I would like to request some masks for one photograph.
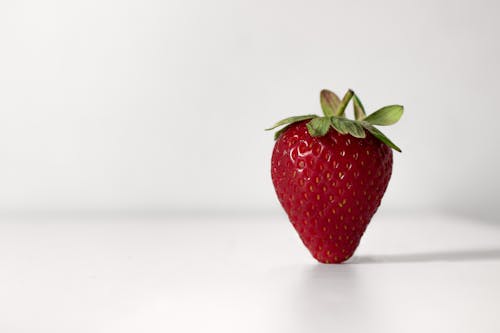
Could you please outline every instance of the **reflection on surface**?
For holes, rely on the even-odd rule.
[[[349,262],[351,264],[382,263],[419,263],[426,262],[449,261],[469,261],[492,260],[500,260],[500,249],[471,249],[469,250],[439,251],[424,253],[393,254],[381,255],[366,255],[353,257]]]
[[[383,327],[382,318],[377,313],[377,309],[370,304],[371,292],[364,283],[360,273],[360,266],[346,265],[328,265],[318,264],[302,272],[303,276],[297,290],[292,306],[294,316],[292,319],[295,326],[291,327],[291,332],[329,332],[333,327],[340,332],[357,331],[364,331],[374,324],[378,327]],[[359,317],[359,313],[363,313],[363,321]]]

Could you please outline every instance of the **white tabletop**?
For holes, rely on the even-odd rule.
[[[439,215],[400,216],[379,214],[374,218],[354,258],[342,265],[324,265],[316,263],[303,246],[284,215],[269,216],[175,217],[2,218],[0,222],[0,333],[33,332],[104,332],[444,332],[500,332],[500,225],[471,219]]]

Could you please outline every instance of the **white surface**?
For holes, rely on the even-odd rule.
[[[157,218],[89,218],[3,219],[0,225],[0,332],[5,333],[36,332],[78,332],[367,332],[499,332],[500,284],[500,227],[496,224],[438,215],[407,217],[378,215],[373,221],[356,255],[348,264],[329,266],[315,263],[302,245],[284,216],[267,217]]]
[[[500,115],[495,106],[500,80],[500,2],[491,0],[347,1],[317,0],[245,0],[96,0],[76,1],[54,0],[0,0],[0,211],[129,210],[272,210],[276,201],[269,179],[269,163],[273,135],[262,130],[276,121],[292,115],[320,113],[318,90],[329,87],[341,94],[348,88],[356,89],[368,110],[395,103],[405,104],[406,112],[399,124],[383,131],[404,150],[398,156],[385,206],[403,209],[410,207],[445,207],[497,214],[500,160],[497,150]]]

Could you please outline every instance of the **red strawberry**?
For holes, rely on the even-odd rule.
[[[367,116],[359,99],[350,89],[341,101],[333,92],[322,90],[321,101],[324,117],[310,115],[287,118],[277,123],[273,128],[284,125],[288,125],[276,133],[276,142],[272,156],[271,169],[272,180],[279,200],[288,215],[291,222],[305,245],[318,261],[324,263],[339,263],[348,259],[353,255],[368,224],[379,206],[392,172],[392,149],[401,150],[372,125],[389,125],[398,121],[402,114],[404,107],[397,105],[387,106]],[[350,120],[344,117],[345,107],[353,97],[356,120]]]

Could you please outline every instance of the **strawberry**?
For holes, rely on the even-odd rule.
[[[392,150],[402,151],[373,125],[391,125],[399,120],[403,112],[403,107],[399,105],[386,106],[367,116],[362,104],[353,91],[349,90],[341,101],[332,91],[322,90],[320,96],[324,116],[308,115],[287,118],[277,123],[268,130],[287,125],[275,134],[276,141],[272,155],[271,174],[277,197],[302,241],[315,259],[322,263],[340,263],[350,258],[355,251],[366,228],[379,206],[391,176],[393,159]],[[345,108],[353,100],[355,120],[351,120],[345,117]]]

